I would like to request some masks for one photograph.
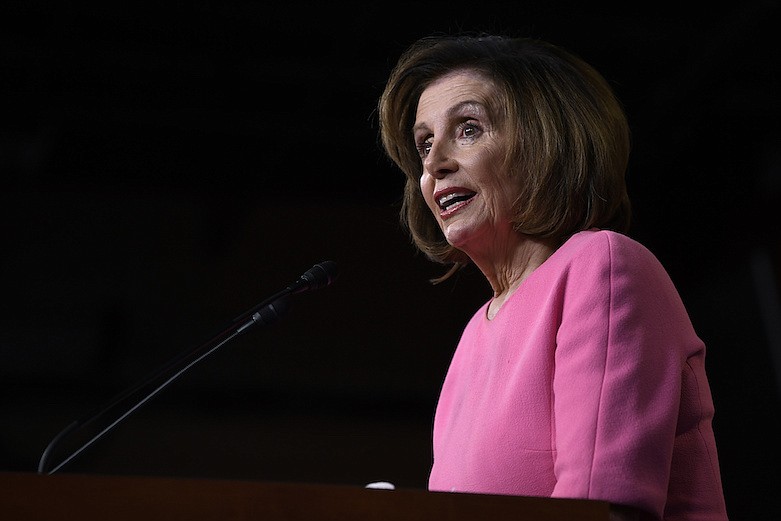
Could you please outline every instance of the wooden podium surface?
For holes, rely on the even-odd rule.
[[[180,479],[171,478],[64,474],[47,476],[30,473],[0,473],[0,519],[11,521],[66,520],[136,521],[167,520],[242,521],[246,520],[325,521],[383,521],[387,520],[412,521],[506,520],[561,521],[608,521],[609,503],[597,501],[431,492],[413,489],[379,490],[350,486],[259,482],[231,480]]]

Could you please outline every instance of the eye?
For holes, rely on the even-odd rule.
[[[429,136],[424,139],[425,140],[420,141],[415,145],[421,158],[425,157],[430,153],[432,146],[433,137]]]
[[[466,121],[461,124],[459,129],[459,133],[463,138],[468,139],[473,139],[479,136],[482,131],[482,129],[475,121],[471,120],[472,121]]]

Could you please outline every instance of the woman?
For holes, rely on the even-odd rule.
[[[447,373],[436,410],[433,438],[434,459],[429,481],[430,490],[607,500],[633,516],[660,519],[727,519],[712,426],[713,405],[704,367],[705,347],[695,333],[678,294],[664,269],[649,251],[627,236],[630,206],[624,179],[629,151],[629,132],[624,112],[605,80],[591,66],[556,46],[536,40],[489,36],[424,38],[407,49],[392,72],[379,105],[382,146],[407,177],[401,218],[419,249],[432,260],[451,266],[440,282],[468,263],[473,263],[489,281],[494,295],[467,324]]]

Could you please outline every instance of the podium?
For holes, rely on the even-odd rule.
[[[48,476],[29,473],[0,473],[0,518],[11,521],[72,520],[151,521],[155,520],[178,521],[282,521],[504,521],[608,521],[610,504],[600,501],[435,492],[413,489],[381,490],[354,486],[258,482],[235,480],[61,474]]]

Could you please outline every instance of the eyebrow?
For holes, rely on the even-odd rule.
[[[481,112],[487,112],[485,104],[481,102],[474,100],[465,100],[458,103],[449,108],[446,112],[447,117],[451,117],[455,114],[461,112],[464,108],[469,107],[474,107],[479,108]],[[412,129],[413,133],[423,129],[428,128],[428,125],[423,122],[414,125]]]

